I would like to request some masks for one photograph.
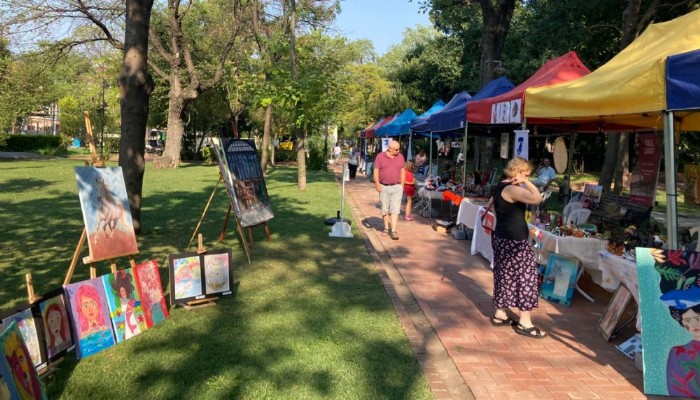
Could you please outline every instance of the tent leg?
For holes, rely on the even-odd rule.
[[[666,239],[667,248],[673,250],[678,249],[677,220],[677,201],[675,167],[675,138],[673,112],[668,111],[664,113],[664,151],[665,173],[666,196],[667,204],[666,211],[667,241]]]

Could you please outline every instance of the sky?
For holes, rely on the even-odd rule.
[[[339,36],[344,36],[352,40],[369,39],[373,41],[375,50],[379,55],[385,54],[392,45],[401,44],[405,28],[413,28],[417,25],[431,26],[428,15],[420,13],[418,0],[409,1],[405,0],[341,0],[341,6],[342,12],[338,15],[335,26],[339,31]]]

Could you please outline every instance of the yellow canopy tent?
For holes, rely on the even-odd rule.
[[[528,88],[525,93],[524,118],[543,118],[576,121],[599,121],[603,130],[607,124],[619,124],[664,131],[664,151],[666,155],[665,169],[667,192],[667,227],[669,248],[677,248],[677,215],[674,148],[674,130],[691,130],[700,131],[700,56],[700,9],[670,21],[650,25],[641,36],[607,63],[590,74],[575,80],[548,86]],[[683,73],[676,76],[669,71],[671,65]]]

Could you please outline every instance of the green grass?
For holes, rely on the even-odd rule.
[[[268,223],[274,239],[267,243],[262,227],[254,230],[255,245],[249,265],[231,223],[223,243],[217,241],[229,205],[224,188],[220,185],[201,228],[207,248],[232,247],[236,268],[235,279],[241,283],[237,295],[220,300],[216,306],[190,311],[172,308],[169,320],[126,342],[77,362],[70,353],[46,383],[50,399],[148,398],[257,399],[380,399],[432,399],[429,388],[359,234],[353,239],[330,238],[323,219],[334,216],[340,204],[340,190],[331,173],[309,172],[307,192],[296,190],[296,169],[277,167],[266,179],[276,217]],[[25,274],[31,272],[38,295],[61,285],[83,227],[73,168],[83,162],[74,160],[0,162],[0,241],[4,252],[1,260],[0,309],[6,310],[26,299]],[[166,269],[168,255],[183,252],[218,177],[217,167],[187,165],[175,170],[155,170],[148,163],[144,182],[143,225],[136,262],[157,259],[166,291],[168,280]],[[71,282],[89,278],[88,268],[80,263]],[[99,274],[108,273],[109,265],[98,264]],[[127,267],[126,259],[118,259],[119,267]],[[86,245],[80,257],[88,255]]]

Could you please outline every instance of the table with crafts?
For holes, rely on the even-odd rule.
[[[601,265],[599,253],[607,250],[607,240],[593,236],[589,237],[559,236],[548,231],[531,226],[531,240],[534,241],[539,264],[546,265],[549,253],[554,253],[579,260],[594,282],[606,290],[611,292],[615,291],[620,284],[620,279],[613,274],[610,268]],[[473,224],[474,233],[472,241],[471,254],[480,254],[493,264],[493,251],[491,245],[491,233],[482,227],[481,217],[487,210],[482,206],[477,210]],[[490,212],[486,219],[486,223],[495,227],[495,216]]]
[[[630,293],[639,308],[639,290],[637,268],[636,261],[626,258],[626,256],[619,256],[607,251],[600,251],[599,256],[602,270],[607,271],[615,277]],[[637,324],[637,328],[641,328],[641,318],[638,307]]]

